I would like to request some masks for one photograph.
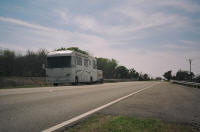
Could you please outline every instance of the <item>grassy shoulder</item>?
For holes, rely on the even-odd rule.
[[[78,124],[72,127],[66,128],[67,129],[63,132],[194,132],[190,126],[186,126],[169,123],[165,123],[161,121],[152,119],[144,119],[131,117],[121,116],[100,115],[99,115],[95,115]]]
[[[35,88],[48,87],[53,87],[53,85],[21,85],[17,86],[6,86],[0,87],[0,89],[9,89],[22,88]]]

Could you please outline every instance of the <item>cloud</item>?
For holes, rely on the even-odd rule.
[[[173,7],[179,9],[181,9],[187,12],[195,13],[196,12],[200,12],[200,6],[192,1],[185,0],[177,1],[171,0],[167,0],[169,1],[163,1],[159,4],[163,6],[168,6]]]
[[[46,27],[35,24],[32,24],[27,22],[12,18],[4,17],[0,17],[0,21],[5,22],[11,23],[23,26],[35,29],[40,30],[44,30],[48,31],[55,30],[47,27]]]
[[[76,15],[70,12],[66,9],[62,10],[56,10],[54,11],[60,18],[63,23],[71,26],[75,26],[75,27],[86,31],[90,31],[94,33],[101,33],[105,30],[102,30],[105,28],[103,24],[102,26],[94,17],[86,15]]]
[[[151,1],[149,2],[144,1],[138,2],[136,2],[137,4],[134,2],[129,1],[129,2],[119,7],[112,9],[112,12],[116,12],[117,13],[125,15],[123,16],[128,16],[132,22],[133,23],[124,30],[128,31],[132,31],[143,30],[148,28],[157,27],[161,28],[166,27],[174,27],[174,28],[182,26],[182,27],[185,26],[186,22],[190,20],[187,17],[174,13],[175,14],[162,11],[158,11],[154,9],[154,10],[152,9],[157,3]],[[148,5],[147,7],[145,6]],[[141,6],[142,4],[142,8]],[[144,6],[146,7],[143,7]]]
[[[90,34],[84,33],[75,32],[71,32],[64,30],[59,30],[52,28],[47,27],[29,23],[27,22],[11,18],[6,18],[0,17],[0,21],[8,23],[13,23],[13,24],[22,26],[30,28],[31,29],[24,29],[22,28],[18,29],[17,34],[15,34],[15,38],[20,38],[19,42],[12,45],[13,44],[1,42],[0,45],[4,47],[7,45],[8,48],[12,47],[17,50],[21,47],[18,45],[24,45],[22,49],[26,49],[27,50],[28,48],[37,49],[40,47],[44,47],[48,49],[51,47],[50,50],[66,45],[66,47],[73,46],[78,46],[83,48],[86,49],[96,48],[108,46],[109,44],[106,40],[98,36]]]
[[[172,50],[186,50],[190,47],[185,46],[181,46],[173,44],[166,44],[168,45],[163,45],[163,48],[166,48]]]
[[[189,46],[200,46],[200,42],[193,41],[189,40],[181,40],[179,41]]]
[[[60,18],[59,22],[62,22],[67,25],[76,28],[80,29],[78,30],[88,31],[93,34],[97,34],[107,38],[113,38],[117,39],[119,38],[121,39],[125,37],[135,36],[135,38],[139,38],[144,37],[144,34],[139,36],[136,34],[139,32],[147,30],[154,28],[163,29],[167,31],[170,30],[175,30],[179,28],[182,28],[188,25],[189,26],[190,19],[187,17],[176,14],[171,14],[164,12],[153,11],[149,11],[154,4],[152,2],[149,7],[145,8],[141,8],[140,9],[141,4],[147,5],[142,2],[138,2],[128,1],[121,5],[102,11],[96,15],[81,14],[76,14],[71,12],[67,9],[59,9],[61,10],[56,9],[55,12]],[[152,31],[147,35],[151,35],[153,33],[153,29]],[[135,3],[140,5],[138,8],[135,4]],[[125,20],[127,21],[122,21]]]
[[[125,3],[130,6],[137,8],[141,8],[146,10],[150,9],[152,12],[152,10],[156,10],[156,8],[166,8],[171,9],[173,8],[181,10],[187,12],[192,13],[199,12],[200,10],[200,5],[194,0],[169,0],[165,1],[161,0],[147,0],[149,1],[143,0],[138,1],[136,0],[127,0]]]
[[[164,51],[173,51],[171,50],[178,52],[190,52],[199,51],[199,49],[198,45],[195,44],[197,43],[192,42],[188,41],[190,42],[185,41],[187,42],[183,41],[185,42],[180,41],[183,43],[178,44],[174,43],[173,45],[173,43],[169,44],[164,44],[160,47],[166,50]]]

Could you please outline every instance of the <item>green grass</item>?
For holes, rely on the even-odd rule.
[[[192,128],[189,126],[178,125],[170,123],[165,123],[161,121],[152,119],[146,119],[136,118],[123,116],[119,116],[101,115],[97,115],[93,116],[83,122],[79,123],[79,124],[72,127],[66,128],[67,129],[63,132],[193,132]]]

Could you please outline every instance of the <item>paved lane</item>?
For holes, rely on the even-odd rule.
[[[20,89],[0,90],[0,131],[4,132],[4,131],[26,132],[30,131],[33,132],[37,132],[48,128],[64,121],[72,118],[83,113],[112,101],[121,97],[149,86],[157,82],[124,82],[122,83],[109,83],[97,85],[68,86],[57,87],[35,88]]]

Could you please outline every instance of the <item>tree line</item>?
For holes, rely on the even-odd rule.
[[[10,76],[31,77],[44,77],[45,75],[45,71],[42,66],[42,64],[46,64],[47,50],[43,49],[37,51],[36,52],[28,50],[25,54],[18,54],[13,51],[9,50],[0,50],[0,76]],[[117,61],[114,59],[103,58],[99,57],[101,58],[96,58],[97,60],[97,68],[104,71],[103,72],[104,78],[109,79],[125,79],[146,80],[150,80],[150,78],[148,74],[144,74],[137,72],[134,68],[128,69],[127,67],[119,65]],[[62,48],[64,47],[55,50],[58,50],[56,51],[65,50],[73,50],[84,54],[89,55],[89,53],[78,48],[79,47]]]
[[[0,53],[0,76],[20,76],[27,77],[31,76],[34,77],[45,76],[45,70],[41,67],[43,66],[41,65],[46,63],[46,59],[47,51],[43,49],[41,50],[37,50],[39,51],[35,52],[28,50],[25,55],[20,54],[16,54],[14,51],[8,50],[1,50]]]
[[[172,71],[171,70],[166,72],[162,75],[169,81],[170,80],[186,81],[191,81],[200,82],[200,74],[199,76],[195,76],[195,75],[192,71],[191,73],[188,71],[181,70],[177,71],[175,75],[172,75]]]
[[[96,58],[97,60],[97,68],[101,70],[103,70],[104,78],[110,79],[114,78],[115,79],[129,79],[142,80],[140,81],[145,80],[150,80],[150,78],[148,74],[143,74],[138,72],[133,68],[129,69],[126,67],[118,64],[118,63],[115,59],[111,58],[113,59],[103,58]]]

